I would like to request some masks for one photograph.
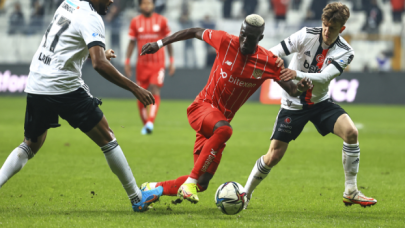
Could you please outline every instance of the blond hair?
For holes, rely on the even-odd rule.
[[[263,18],[259,15],[255,14],[250,14],[252,15],[248,15],[245,19],[246,22],[251,25],[256,26],[258,27],[263,26],[264,22],[265,23]]]

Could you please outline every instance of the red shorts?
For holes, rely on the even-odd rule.
[[[163,85],[165,73],[165,68],[161,66],[150,65],[146,65],[138,64],[136,68],[136,81],[138,85],[145,89],[147,89],[150,85],[151,84],[156,85],[160,87],[164,86]]]
[[[191,126],[196,132],[196,139],[194,147],[194,162],[196,162],[201,151],[205,143],[211,136],[213,132],[214,127],[217,122],[222,120],[227,121],[226,117],[225,117],[221,111],[216,108],[212,107],[211,104],[204,102],[194,102],[188,107],[187,111],[188,119]],[[222,156],[222,152],[227,144],[224,144],[219,150],[216,157],[206,171],[211,174],[214,174],[220,162]]]

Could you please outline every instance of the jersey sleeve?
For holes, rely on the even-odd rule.
[[[331,63],[332,64],[339,70],[340,74],[342,74],[345,68],[351,63],[354,58],[354,52],[355,51],[351,50],[347,52],[339,58],[334,59]]]
[[[129,29],[129,30],[128,34],[130,39],[132,40],[136,40],[137,34],[136,26],[136,22],[135,18],[133,19],[132,20],[130,24]]]
[[[277,56],[270,52],[269,52],[267,64],[265,65],[264,72],[264,76],[268,78],[270,78],[276,81],[279,81],[280,79],[280,75],[281,67],[277,67],[276,63],[277,57]]]
[[[79,21],[78,30],[80,34],[84,40],[89,50],[92,47],[96,46],[100,46],[104,48],[105,50],[105,29],[104,24],[100,16],[99,16],[95,14],[90,14],[86,19],[86,23],[80,23]]]
[[[304,27],[304,28],[293,34],[289,37],[280,42],[281,43],[272,48],[269,50],[278,56],[282,57],[287,56],[293,53],[299,52],[299,51],[302,47],[305,40],[306,34],[306,27]]]
[[[202,35],[203,40],[218,51],[221,45],[222,40],[227,34],[227,33],[223,31],[217,30],[205,29]]]
[[[162,37],[166,37],[170,35],[171,31],[166,18],[163,18],[162,23],[161,35]]]

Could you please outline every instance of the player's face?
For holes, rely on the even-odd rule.
[[[260,27],[251,26],[244,21],[241,28],[239,37],[240,49],[240,50],[243,55],[247,55],[255,53],[257,46],[259,42],[263,37],[263,34],[264,26]]]
[[[154,10],[154,5],[153,0],[142,0],[140,5],[140,9],[143,14],[150,15]]]
[[[339,35],[345,28],[345,26],[343,26],[338,22],[331,22],[323,21],[322,24],[322,37],[325,44],[330,45],[336,40]]]
[[[106,15],[109,7],[114,1],[115,0],[99,0],[97,5],[98,5],[97,9],[97,13],[100,15]]]

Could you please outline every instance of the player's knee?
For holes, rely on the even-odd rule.
[[[352,128],[350,128],[345,131],[345,135],[346,141],[347,143],[351,143],[352,144],[357,143],[358,135],[358,130],[354,127]]]
[[[218,135],[222,140],[220,140],[224,142],[224,143],[229,140],[229,139],[232,135],[233,131],[231,127],[227,125],[219,127],[215,130],[214,134]]]

